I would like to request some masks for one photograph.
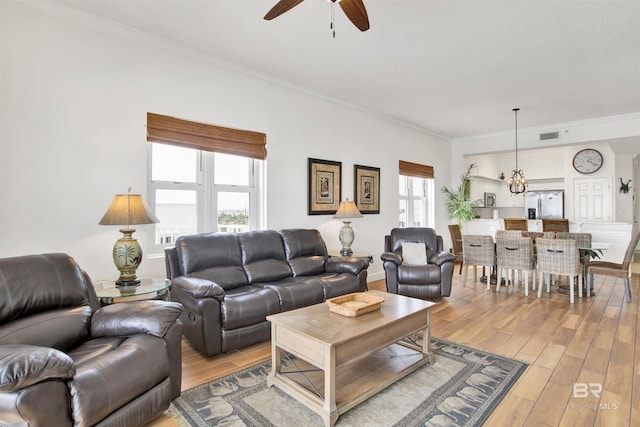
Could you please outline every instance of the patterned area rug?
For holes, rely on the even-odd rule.
[[[339,417],[336,426],[480,426],[527,367],[525,363],[432,337],[432,350],[435,355],[435,362],[420,368]],[[271,367],[271,362],[267,361],[242,371],[184,391],[180,397],[173,402],[170,411],[181,426],[323,426],[321,418],[276,387],[267,388],[266,379]]]

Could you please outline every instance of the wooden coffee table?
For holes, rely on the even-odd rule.
[[[272,369],[267,379],[267,386],[276,386],[321,416],[326,426],[333,426],[340,415],[421,366],[432,361],[430,349],[430,309],[435,303],[378,291],[369,291],[385,298],[380,309],[357,317],[346,317],[329,311],[328,305],[323,303],[266,317],[272,324]],[[422,346],[398,341],[417,332],[424,332]],[[283,368],[282,359],[287,358],[290,366]]]

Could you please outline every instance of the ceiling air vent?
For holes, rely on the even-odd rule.
[[[551,132],[547,133],[544,133],[540,134],[540,140],[546,140],[555,139],[559,138],[559,132]]]

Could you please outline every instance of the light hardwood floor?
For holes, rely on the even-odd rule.
[[[442,299],[432,310],[433,336],[527,362],[528,368],[487,420],[484,426],[623,426],[640,425],[640,319],[638,315],[639,279],[635,274],[632,280],[632,303],[626,302],[622,280],[595,276],[596,297],[577,299],[575,305],[570,305],[568,296],[554,291],[538,299],[533,291],[525,298],[522,284],[501,289],[499,293],[480,282],[473,283],[471,272],[465,288],[456,268],[452,296]],[[183,390],[256,364],[270,358],[269,342],[210,358],[201,357],[183,339]],[[154,426],[178,426],[166,412],[148,425]],[[384,290],[384,280],[368,284],[370,288]],[[594,396],[602,385],[599,399]],[[578,385],[574,394],[574,383],[583,383]]]

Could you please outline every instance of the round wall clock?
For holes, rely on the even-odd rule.
[[[603,163],[603,158],[602,154],[598,151],[594,149],[583,149],[576,153],[573,159],[573,166],[579,173],[588,174],[594,173],[600,169]]]

